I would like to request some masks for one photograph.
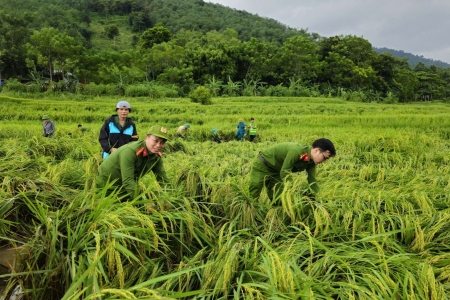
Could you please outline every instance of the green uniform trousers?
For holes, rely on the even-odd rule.
[[[269,198],[272,200],[278,198],[281,193],[283,189],[283,182],[280,176],[280,172],[275,170],[271,170],[271,168],[267,166],[257,157],[253,162],[252,167],[250,174],[250,178],[249,189],[251,197],[255,199],[258,199],[263,188],[265,185]]]

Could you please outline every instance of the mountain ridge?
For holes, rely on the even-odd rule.
[[[444,62],[440,60],[435,60],[430,58],[426,58],[421,55],[417,55],[401,50],[397,50],[384,47],[371,47],[379,54],[387,52],[392,54],[394,56],[401,58],[408,58],[408,62],[411,66],[415,66],[420,62],[424,64],[429,67],[429,66],[434,65],[437,67],[450,68],[450,63]]]

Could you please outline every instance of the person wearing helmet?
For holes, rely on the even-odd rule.
[[[190,126],[190,124],[188,123],[185,124],[179,127],[177,131],[177,135],[178,137],[185,138],[189,130]]]
[[[165,144],[168,139],[167,129],[159,125],[155,125],[147,132],[146,139],[141,141],[132,142],[120,148],[112,153],[109,158],[105,160],[100,164],[96,181],[97,188],[103,188],[111,183],[114,183],[108,191],[116,189],[120,189],[120,194],[123,194],[127,201],[135,197],[137,190],[137,182],[140,177],[151,171],[155,174],[157,181],[165,185],[169,184],[169,180],[164,169],[162,157],[162,151],[165,147]]]
[[[221,137],[218,129],[212,129],[211,132],[213,141],[217,143],[221,143],[222,141],[222,137]]]
[[[54,122],[51,121],[48,115],[44,115],[42,118],[43,121],[44,119],[43,126],[43,136],[46,137],[52,137],[54,132],[55,132],[55,127]]]
[[[138,141],[138,136],[136,126],[132,120],[128,115],[131,111],[131,105],[126,101],[122,100],[117,103],[116,108],[117,114],[113,115],[106,120],[103,125],[100,131],[99,137],[99,141],[101,145],[102,149],[102,157],[105,159],[112,153],[122,146],[132,141]]]
[[[237,127],[237,132],[236,130],[235,138],[240,141],[244,140],[243,139],[246,135],[247,130],[246,125],[243,121],[242,119],[239,119]]]

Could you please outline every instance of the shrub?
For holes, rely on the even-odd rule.
[[[141,84],[139,85],[130,85],[126,87],[125,94],[128,97],[149,97],[153,98],[174,97],[178,97],[178,91],[174,87],[166,86],[151,84]]]
[[[27,90],[27,86],[21,83],[16,79],[12,79],[8,81],[8,83],[4,86],[4,90],[6,91],[17,92],[26,92]]]
[[[360,102],[366,102],[367,98],[364,92],[360,91],[353,91],[350,95],[349,99],[348,99],[349,101]]]
[[[190,97],[192,102],[199,103],[203,104],[204,105],[212,104],[211,96],[212,98],[211,92],[209,89],[203,86],[198,86],[194,91],[190,93],[189,97]]]
[[[178,93],[178,91],[175,85],[171,86],[159,85],[152,85],[152,92],[153,94],[149,96],[153,98],[160,98],[164,97],[171,98],[175,98],[179,96]]]
[[[110,84],[96,84],[91,82],[91,83],[83,85],[83,88],[78,90],[83,94],[93,96],[112,95],[116,95],[118,94],[117,87],[116,85]]]
[[[42,92],[42,85],[40,84],[33,83],[31,84],[24,85],[26,89],[26,92],[29,93],[37,93]]]
[[[392,92],[388,92],[386,96],[383,100],[383,103],[390,104],[398,103],[399,101],[398,97],[394,94]]]
[[[147,85],[130,85],[126,88],[125,92],[125,96],[130,97],[146,97],[150,96],[151,92],[151,87]]]
[[[278,97],[291,96],[292,94],[290,90],[286,87],[284,87],[280,85],[275,85],[277,86],[269,86],[266,90],[264,96],[273,96]]]

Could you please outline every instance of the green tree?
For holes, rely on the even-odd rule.
[[[394,81],[395,85],[393,88],[394,93],[398,95],[400,102],[408,102],[416,99],[416,91],[418,87],[419,83],[416,73],[414,71],[405,69],[400,69],[395,71]]]
[[[344,56],[342,56],[338,53],[333,52],[329,52],[325,60],[323,71],[322,82],[328,82],[332,85],[337,87],[346,88],[352,88],[352,77],[351,77],[354,64],[352,61]]]
[[[351,60],[354,64],[360,67],[365,67],[371,64],[377,54],[373,49],[372,51],[372,46],[369,41],[361,37],[357,37],[352,35],[348,35],[340,38],[336,44],[331,47],[333,52],[338,53],[342,56],[344,56]]]
[[[262,42],[255,38],[251,38],[250,41],[243,42],[239,51],[239,55],[237,59],[237,75],[235,78],[240,81],[244,79],[261,78],[266,81],[271,81],[271,78],[275,75],[272,69],[272,61],[276,54],[277,47],[274,43]]]
[[[143,53],[143,58],[142,60],[145,72],[154,80],[159,74],[163,73],[166,68],[171,68],[175,67],[180,69],[185,66],[185,51],[183,47],[173,44],[175,43],[169,42],[167,43],[163,42],[155,45],[150,49]]]
[[[204,33],[198,31],[194,31],[186,29],[182,29],[175,34],[174,35],[171,40],[172,41],[177,45],[187,49],[195,49],[203,45],[202,40],[203,36],[204,38]]]
[[[395,57],[389,52],[384,52],[377,56],[376,56],[372,63],[372,67],[376,74],[376,78],[374,79],[373,86],[374,90],[378,91],[385,95],[396,86],[395,79],[396,70],[402,69],[409,70],[410,68],[406,60]]]
[[[208,82],[206,86],[210,89],[214,96],[215,97],[216,97],[218,92],[222,86],[222,81],[220,80],[216,80],[214,74],[211,79]]]
[[[110,13],[113,0],[97,0],[97,2],[102,9],[105,15],[105,18],[108,18],[108,14]]]
[[[153,45],[162,43],[170,41],[171,37],[171,33],[169,29],[168,29],[163,26],[155,26],[143,32],[143,33],[140,37],[140,46],[142,50],[144,50],[149,49],[153,47]]]
[[[129,15],[129,24],[132,28],[133,33],[134,32],[140,32],[152,26],[152,24],[151,20],[149,16],[150,14],[148,11],[144,10],[145,11],[134,12]]]
[[[427,72],[431,71],[429,69],[424,63],[420,62],[414,67],[414,71],[417,72]]]
[[[115,25],[105,26],[105,33],[108,38],[112,40],[116,38],[115,37],[119,35],[119,28]]]
[[[121,15],[125,15],[129,14],[133,11],[138,11],[136,10],[142,9],[136,0],[114,0],[111,6],[111,11],[117,14]]]
[[[0,12],[0,78],[11,77],[11,76],[16,77],[27,72],[26,59],[26,44],[29,40],[30,31],[28,27],[31,19],[29,14],[25,13],[20,16],[16,16],[12,14],[7,14],[1,11]]]
[[[418,81],[417,94],[422,98],[428,100],[437,99],[441,99],[445,96],[446,88],[445,89],[446,84],[444,80],[437,74],[429,72],[418,71],[420,72],[416,72],[417,77]]]
[[[36,56],[38,65],[45,66],[49,72],[50,81],[53,81],[53,75],[56,64],[61,70],[64,77],[64,75],[66,70],[74,66],[82,54],[83,48],[79,41],[54,28],[44,28],[39,31],[35,31],[31,36],[31,41],[27,46],[30,54]]]
[[[367,89],[365,90],[373,89],[375,85],[383,86],[384,84],[378,80],[376,70],[372,67],[377,55],[368,41],[360,37],[350,35],[348,36],[338,36],[326,39],[320,43],[319,49],[319,53],[326,63],[321,81],[330,83],[335,86],[349,88],[356,90]]]
[[[185,95],[190,91],[190,87],[194,84],[192,77],[192,67],[184,65],[180,67],[170,67],[165,69],[163,73],[157,76],[157,81],[164,84],[175,84],[179,87],[182,94]]]
[[[227,84],[223,86],[229,96],[237,96],[240,94],[240,90],[242,86],[242,83],[239,81],[235,81],[233,82],[229,75],[228,79]]]
[[[319,61],[319,55],[316,53],[315,44],[305,37],[301,36],[298,36],[287,39],[279,50],[275,61],[280,74],[281,74],[280,79],[287,84],[289,78],[293,77],[305,81],[314,81],[320,72],[322,64]]]
[[[104,51],[96,53],[92,53],[87,59],[86,61],[88,65],[86,72],[87,77],[94,78],[97,83],[115,83],[113,84],[122,83],[131,83],[140,81],[145,78],[145,74],[140,67],[141,53],[136,50],[130,50],[122,52],[112,51]]]
[[[222,33],[216,31],[208,32],[205,36],[201,44],[197,43],[198,46],[194,48],[192,44],[187,44],[187,57],[190,63],[194,68],[194,80],[203,84],[207,83],[213,76],[217,80],[223,81],[225,79],[229,76],[233,78],[236,72],[236,63],[239,52],[241,42],[238,38],[237,32],[233,30],[229,30]]]

